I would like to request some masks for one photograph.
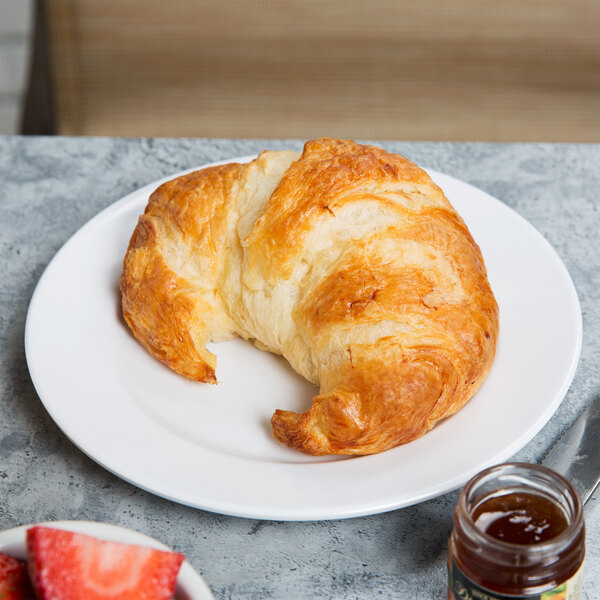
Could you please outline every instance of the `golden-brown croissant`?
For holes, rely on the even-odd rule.
[[[488,282],[483,258],[463,221],[425,171],[401,156],[355,142],[323,138],[306,143],[302,153],[265,151],[254,162],[206,168],[163,184],[154,192],[131,238],[121,278],[123,315],[137,338],[153,356],[180,374],[199,381],[215,383],[216,357],[205,348],[206,343],[238,336],[254,341],[259,348],[283,355],[297,372],[321,387],[309,411],[301,414],[277,410],[272,418],[273,435],[280,441],[309,454],[372,454],[411,441],[463,406],[482,384],[492,364],[498,332],[498,307]]]

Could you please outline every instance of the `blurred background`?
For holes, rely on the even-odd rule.
[[[600,142],[600,0],[167,0],[0,0],[0,133],[127,136],[309,138],[324,135],[364,139]]]

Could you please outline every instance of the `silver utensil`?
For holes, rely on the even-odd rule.
[[[583,503],[587,501],[600,481],[600,395],[594,400],[556,442],[541,462],[545,466],[557,471],[568,479],[577,490]]]

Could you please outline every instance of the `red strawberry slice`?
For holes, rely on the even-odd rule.
[[[0,553],[0,600],[34,600],[35,596],[28,577],[27,566],[25,562],[6,554]]]
[[[183,554],[158,550],[148,547],[102,541],[94,537],[78,533],[35,525],[27,531],[27,546],[30,577],[39,599],[45,600],[167,600],[173,597],[178,572],[184,559]]]

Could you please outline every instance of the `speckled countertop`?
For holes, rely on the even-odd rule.
[[[74,446],[48,416],[30,380],[24,354],[23,335],[28,304],[39,277],[62,244],[100,210],[143,185],[180,170],[216,160],[255,153],[263,149],[300,148],[301,142],[262,140],[217,140],[0,137],[0,526],[0,530],[36,521],[79,519],[103,521],[139,530],[182,552],[205,579],[217,599],[309,598],[364,599],[380,597],[407,600],[446,598],[446,551],[458,491],[418,505],[379,515],[325,522],[288,522],[258,521],[209,513],[164,500],[130,485],[103,469]],[[505,202],[533,224],[557,251],[573,278],[581,303],[584,327],[583,346],[579,366],[568,394],[546,427],[513,459],[536,462],[600,390],[600,253],[598,241],[600,226],[600,145],[433,143],[384,142],[381,146],[405,155],[417,163],[467,181]],[[600,497],[598,490],[586,505],[587,553],[583,599],[596,600],[600,581]]]

